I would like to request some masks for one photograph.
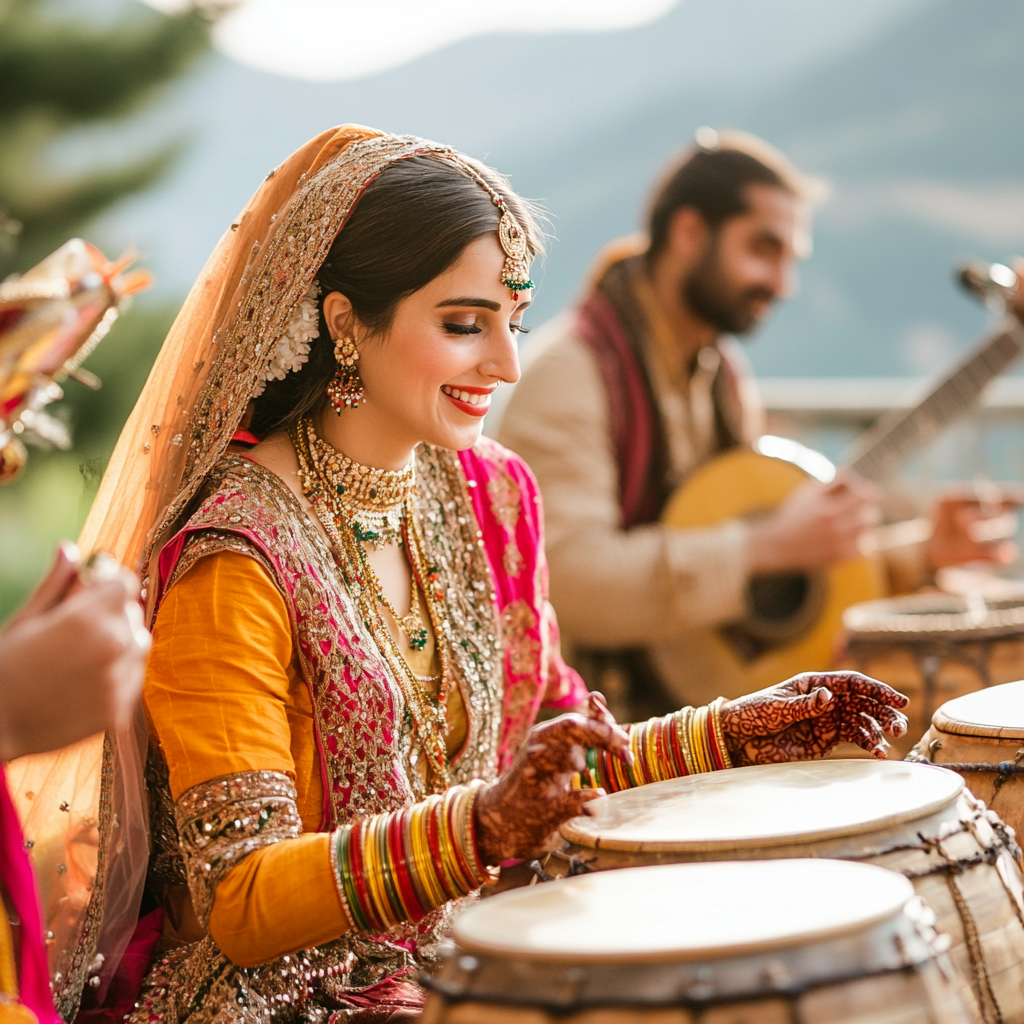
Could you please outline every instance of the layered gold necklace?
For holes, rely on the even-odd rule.
[[[298,460],[301,487],[328,536],[334,558],[379,650],[389,663],[403,690],[414,733],[427,762],[430,788],[440,793],[450,785],[445,737],[447,729],[446,705],[450,686],[449,660],[446,644],[437,624],[445,619],[436,587],[436,571],[425,560],[413,513],[415,478],[413,463],[398,471],[380,470],[355,463],[317,436],[312,421],[303,417],[292,427],[291,438]],[[366,543],[378,548],[393,542],[404,548],[411,567],[410,614],[401,617],[385,594],[365,551]],[[434,627],[435,641],[441,667],[441,677],[436,695],[425,689],[405,659],[381,610],[388,610],[412,650],[423,650],[430,635],[419,613],[421,590]]]

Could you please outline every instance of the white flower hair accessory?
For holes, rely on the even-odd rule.
[[[289,323],[285,334],[276,342],[253,397],[259,397],[264,392],[267,381],[284,379],[287,373],[299,370],[308,359],[312,340],[319,336],[319,313],[317,301],[321,293],[320,284],[315,280],[300,302]]]

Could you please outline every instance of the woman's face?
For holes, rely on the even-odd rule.
[[[382,446],[377,465],[391,460],[390,452],[403,461],[420,441],[457,451],[472,447],[481,434],[483,419],[495,391],[501,382],[514,383],[520,376],[516,339],[533,292],[520,293],[517,302],[499,279],[505,257],[494,234],[472,242],[452,267],[400,303],[386,337],[363,339],[357,323],[353,332],[359,350],[358,368],[365,390],[365,404],[354,410],[345,409],[338,424],[343,435],[360,435],[355,447],[364,452],[370,436]],[[349,302],[338,293],[332,293],[324,301],[325,316],[335,338],[353,331]]]

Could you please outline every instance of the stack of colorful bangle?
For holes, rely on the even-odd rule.
[[[435,795],[400,811],[376,815],[336,830],[331,847],[337,888],[352,929],[378,934],[404,921],[415,921],[449,900],[464,896],[494,879],[494,873],[483,866],[476,845],[473,809],[476,793],[484,783],[477,781],[467,786],[453,786],[443,796]]]
[[[633,761],[632,765],[603,749],[592,748],[587,751],[587,768],[573,779],[575,788],[602,788],[611,793],[673,778],[732,767],[720,721],[720,712],[725,699],[720,697],[710,705],[698,708],[686,707],[675,713],[628,726]]]

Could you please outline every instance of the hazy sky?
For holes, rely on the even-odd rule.
[[[544,198],[544,154],[652,96],[683,86],[724,92],[755,90],[831,58],[916,5],[921,0],[860,0],[844,3],[815,0],[686,0],[646,27],[600,34],[490,35],[462,41],[393,70],[350,82],[308,83],[253,70],[217,54],[189,81],[178,84],[158,112],[150,111],[127,131],[85,134],[65,149],[69,159],[92,159],[178,134],[189,139],[188,153],[163,184],[107,214],[95,232],[111,249],[133,242],[146,254],[163,293],[180,294],[190,285],[218,238],[267,172],[290,152],[326,126],[351,121],[438,139],[493,162],[515,180],[528,180],[534,196]],[[344,32],[332,23],[339,47],[344,45]],[[693,127],[680,126],[680,143]]]

